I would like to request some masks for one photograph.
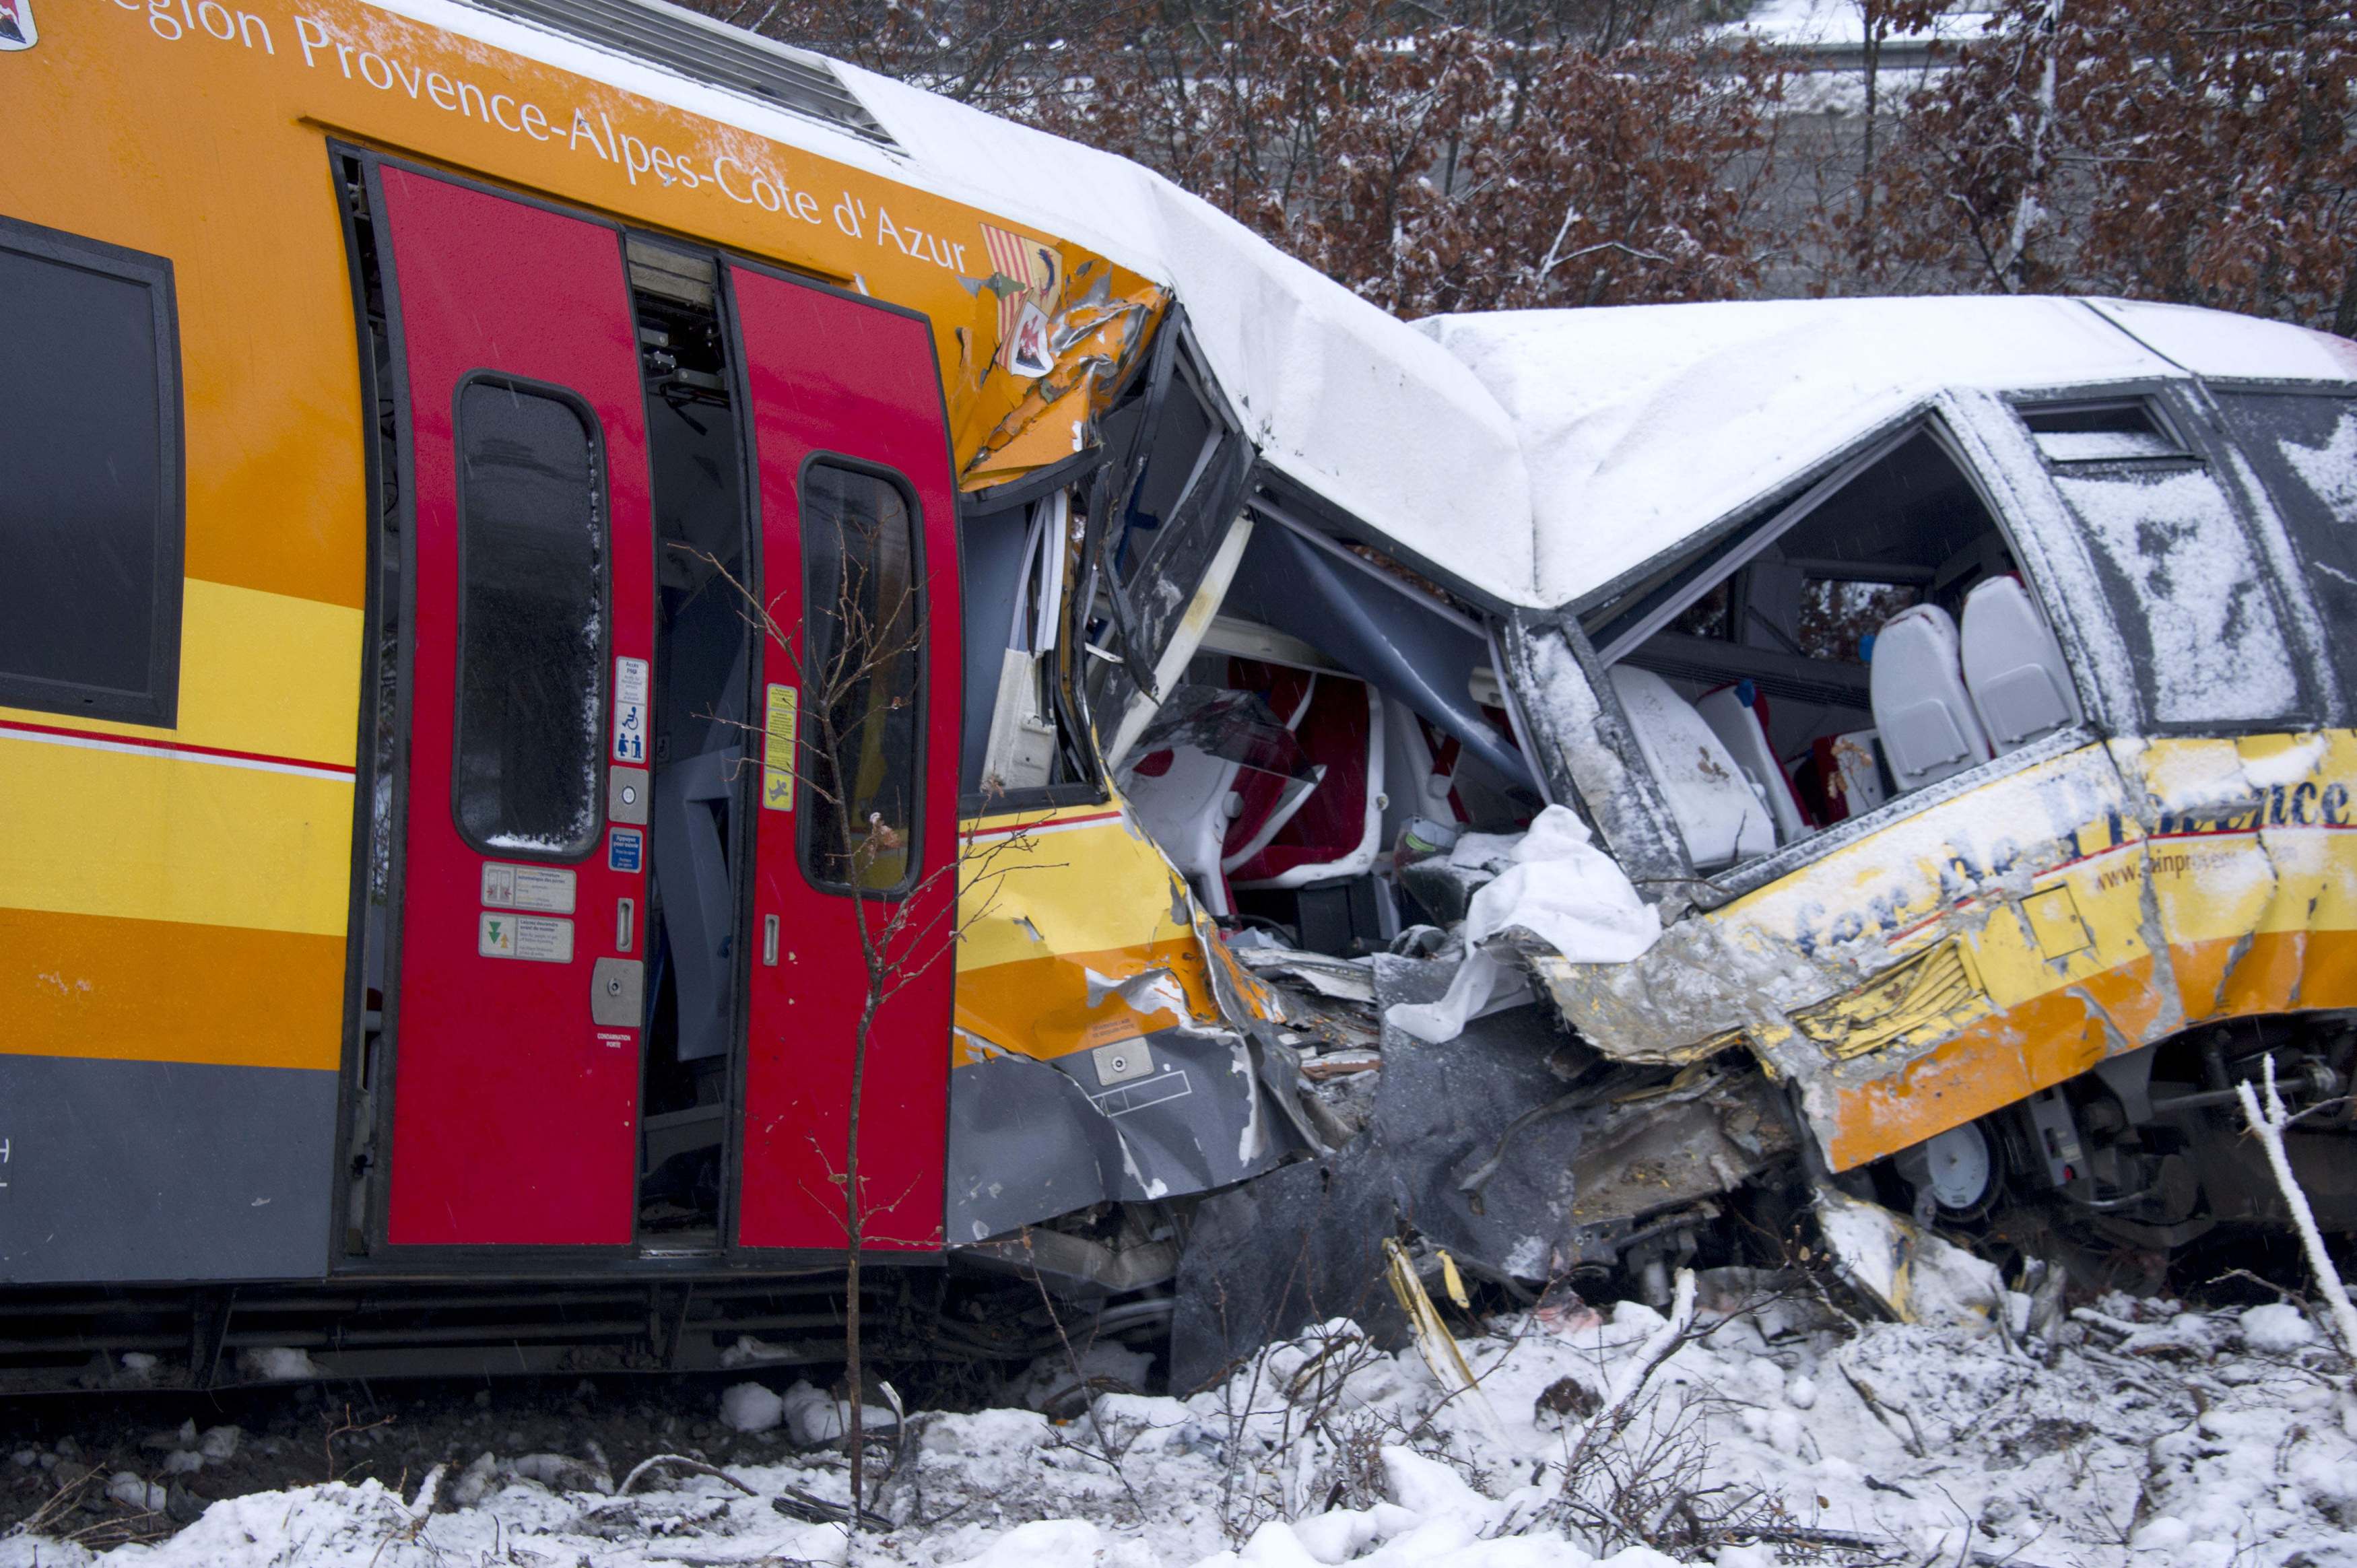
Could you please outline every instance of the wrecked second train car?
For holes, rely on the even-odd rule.
[[[2217,315],[2063,300],[1839,302],[1394,320],[1136,166],[644,0],[249,0],[225,34],[122,5],[62,10],[1,63],[22,154],[0,176],[0,1364],[76,1377],[95,1353],[172,1351],[195,1384],[232,1377],[241,1348],[303,1348],[329,1375],[830,1359],[855,1233],[902,1354],[1029,1354],[1039,1278],[1120,1335],[1169,1336],[1180,1383],[1307,1316],[1383,1308],[1382,1243],[1411,1232],[1507,1292],[1610,1270],[1650,1290],[1684,1256],[1783,1232],[1813,1189],[1969,1224],[2031,1208],[2074,1232],[2158,1251],[2273,1206],[2222,1109],[2264,1054],[2307,1106],[2294,1154],[2328,1221],[2357,1219],[2342,1090],[2351,1069],[2349,622],[2357,579],[2357,363],[2337,340]]]
[[[1469,519],[1455,553],[1251,496],[1257,531],[1165,707],[1181,716],[1114,755],[1127,799],[1248,962],[1282,977],[1308,1073],[1364,1124],[1339,1154],[1207,1204],[1195,1223],[1221,1244],[1182,1281],[1179,1314],[1205,1368],[1272,1319],[1347,1308],[1377,1235],[1404,1225],[1522,1289],[1600,1267],[1657,1289],[1668,1264],[1748,1229],[1764,1240],[1816,1191],[1878,1199],[1921,1219],[2160,1255],[2235,1223],[2280,1218],[2281,1198],[2233,1121],[2233,1090],[2268,1055],[2310,1113],[2291,1138],[2294,1165],[2328,1227],[2357,1226],[2351,1116],[2353,743],[2346,709],[2357,492],[2357,349],[2321,335],[2208,312],[2088,300],[2000,298],[1704,306],[1438,318],[1423,328],[1471,367],[1516,422],[1534,489],[1527,533]],[[1528,575],[1498,591],[1501,559]]]

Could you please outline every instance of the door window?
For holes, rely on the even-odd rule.
[[[815,882],[879,893],[899,890],[917,862],[919,693],[921,649],[914,509],[898,480],[875,472],[819,460],[804,471],[802,508],[812,781],[803,840],[806,866]]]
[[[469,840],[488,851],[575,856],[587,852],[597,834],[605,628],[605,561],[600,450],[594,418],[568,394],[479,377],[462,386],[457,403],[458,487],[461,519],[461,649],[453,792],[458,826]]]

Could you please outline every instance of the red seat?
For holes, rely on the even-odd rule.
[[[1279,780],[1247,775],[1242,810],[1227,831],[1222,865],[1232,885],[1288,886],[1367,870],[1382,828],[1373,798],[1382,789],[1380,698],[1367,683],[1350,676],[1238,658],[1230,661],[1230,681],[1239,688],[1262,692],[1321,771],[1318,786],[1297,799],[1286,820],[1272,822],[1280,797]]]

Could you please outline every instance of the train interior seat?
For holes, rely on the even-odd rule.
[[[1216,918],[1233,912],[1221,865],[1223,844],[1243,807],[1238,783],[1245,765],[1197,745],[1178,741],[1143,755],[1124,779],[1124,794],[1146,832],[1194,887],[1198,897]]]
[[[1229,678],[1245,690],[1265,682],[1272,695],[1300,687],[1286,725],[1317,773],[1316,786],[1282,803],[1269,799],[1278,781],[1265,773],[1249,781],[1246,806],[1228,829],[1221,867],[1235,887],[1290,888],[1322,880],[1360,875],[1371,869],[1381,843],[1385,755],[1383,702],[1371,684],[1346,674],[1295,670],[1267,661],[1231,659]]]
[[[2081,721],[2082,711],[2060,647],[2020,578],[2008,575],[1985,579],[1966,595],[1959,634],[1961,675],[1986,736],[1999,756]]]
[[[1806,836],[1811,823],[1798,795],[1770,742],[1768,700],[1749,682],[1722,686],[1706,694],[1695,704],[1696,711],[1728,751],[1773,817],[1780,845]]]
[[[1778,839],[1771,811],[1731,752],[1695,707],[1656,672],[1626,664],[1613,667],[1609,676],[1642,754],[1663,792],[1694,865],[1702,871],[1721,867],[1774,849]]]
[[[1936,605],[1916,605],[1885,622],[1875,639],[1869,670],[1872,714],[1892,773],[1902,791],[1950,778],[1992,756],[1963,676],[1954,619]]]

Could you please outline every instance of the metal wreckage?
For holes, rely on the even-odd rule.
[[[2357,672],[2357,351],[2332,338],[2211,313],[2092,300],[2002,299],[1692,306],[1441,318],[1420,325],[1502,409],[1531,495],[1525,510],[1389,511],[1396,529],[1375,530],[1252,454],[1180,321],[1106,427],[1082,525],[1059,502],[1035,509],[1028,549],[1066,541],[1074,642],[1064,701],[1098,736],[1118,791],[1120,832],[1066,841],[1052,822],[971,883],[952,1107],[950,1240],[954,1255],[1040,1272],[1069,1294],[1174,1313],[1173,1380],[1191,1386],[1272,1335],[1339,1313],[1403,1327],[1382,1284],[1385,1240],[1405,1238],[1522,1300],[1566,1280],[1663,1298],[1679,1262],[1780,1259],[1811,1208],[1886,1207],[1876,1224],[1822,1228],[1837,1263],[1893,1314],[1910,1314],[1908,1255],[1926,1228],[2070,1261],[2084,1276],[2283,1218],[2263,1156],[2237,1124],[2234,1089],[2269,1056],[2300,1107],[2290,1158],[2327,1230],[2357,1226],[2350,1007],[2357,1003],[2357,743],[2346,708]],[[1004,703],[982,746],[988,789],[1040,784],[1022,763]],[[1065,1013],[1037,1009],[1039,968],[1064,970]],[[1480,488],[1435,441],[1408,460]]]

